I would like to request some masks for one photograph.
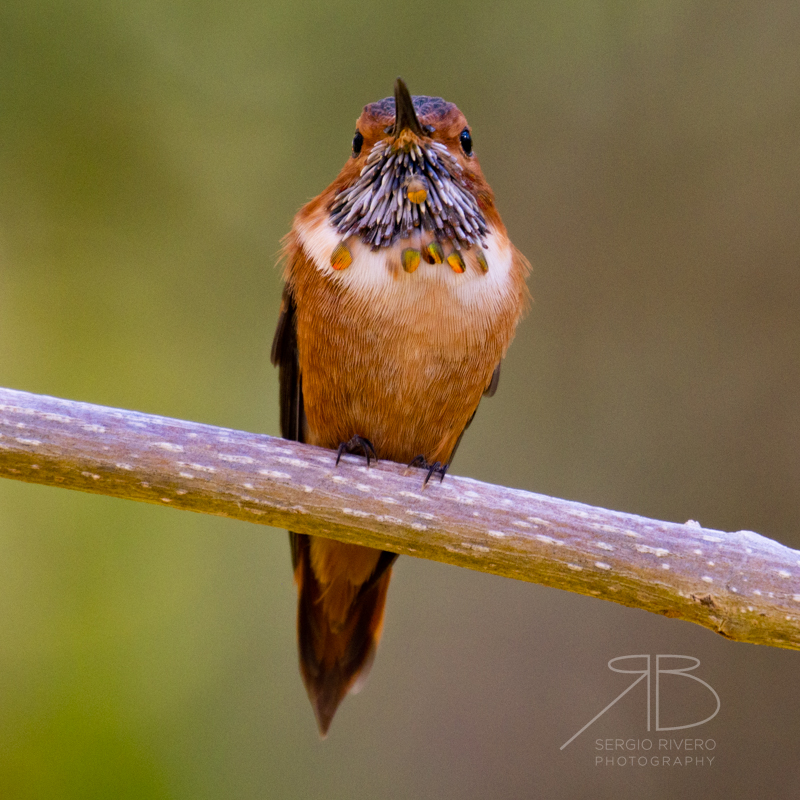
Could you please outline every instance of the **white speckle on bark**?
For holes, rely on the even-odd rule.
[[[265,470],[259,470],[259,474],[264,476],[275,479],[290,479],[293,477],[289,474],[284,472],[269,470],[263,469]]]
[[[178,462],[178,466],[182,467],[186,467],[193,470],[212,474],[217,472],[217,468],[212,466],[198,464],[196,463]]]
[[[367,518],[373,515],[368,512],[356,509],[342,508],[342,512],[350,516],[353,516],[361,518]]]
[[[229,463],[244,464],[250,464],[255,463],[253,458],[246,456],[230,455],[228,454],[218,453],[217,456],[218,459]]]
[[[713,583],[713,578],[709,576],[702,576],[701,580],[704,582],[709,583]]]
[[[56,413],[42,413],[41,415],[43,419],[54,422],[58,422],[66,424],[70,423],[74,420],[70,417]]]
[[[671,552],[665,548],[646,546],[648,545],[636,545],[635,548],[636,551],[645,554],[652,554],[658,557],[663,557],[669,554]]]
[[[434,520],[436,515],[429,513],[420,511],[412,509],[407,509],[405,514],[419,517],[428,520]]]
[[[622,532],[619,528],[613,525],[607,524],[599,524],[595,523],[590,526],[596,530],[602,531],[608,533],[618,533]]]
[[[537,534],[535,538],[543,543],[558,546],[564,546],[564,541],[560,540],[541,534]]]
[[[153,446],[166,451],[173,452],[183,452],[184,448],[178,444],[167,442],[158,442],[153,444]]]
[[[299,459],[279,456],[274,459],[276,462],[303,469],[313,467],[309,462]]]
[[[397,493],[401,496],[407,497],[413,499],[427,501],[430,499],[423,495],[416,493],[405,491],[401,491]]]

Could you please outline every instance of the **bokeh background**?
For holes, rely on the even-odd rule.
[[[387,96],[398,73],[415,93],[439,95],[458,104],[472,123],[476,148],[513,240],[531,260],[534,305],[511,348],[496,398],[483,403],[453,466],[457,473],[621,510],[728,530],[751,529],[800,548],[800,5],[790,0],[689,0],[446,2],[427,0],[388,4],[191,0],[4,0],[0,10],[0,385],[277,435],[277,378],[267,359],[281,289],[276,257],[295,210],[329,183],[349,155],[355,120],[364,104]],[[396,566],[383,642],[367,689],[342,705],[326,742],[321,742],[296,667],[294,595],[285,533],[264,527],[0,480],[0,798],[444,798],[795,797],[800,776],[798,654],[727,642],[702,628],[567,593],[407,558]],[[595,737],[646,737],[644,695],[634,692],[562,752],[559,747],[631,681],[606,669],[609,658],[634,653],[692,654],[723,701],[720,715],[705,726],[670,735],[714,738],[711,767],[595,767]],[[669,725],[695,720],[714,708],[703,692],[676,705]]]

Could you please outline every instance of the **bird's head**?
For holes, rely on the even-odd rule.
[[[474,151],[471,129],[460,109],[439,97],[411,96],[402,78],[396,79],[394,96],[365,106],[356,124],[350,156],[334,182],[299,213],[295,226],[316,263],[341,272],[352,265],[357,255],[362,261],[364,271],[370,269],[366,264],[387,264],[393,275],[394,265],[408,273],[415,272],[420,263],[448,264],[454,273],[487,274],[491,260],[507,263],[511,257],[504,226],[495,208],[493,194],[484,177]],[[379,272],[369,272],[370,279],[378,280]]]
[[[442,263],[447,253],[455,253],[452,266],[458,271],[461,250],[484,246],[490,223],[495,214],[492,194],[484,178],[474,152],[470,128],[464,116],[456,106],[437,97],[411,96],[404,82],[397,78],[394,96],[366,106],[357,122],[350,158],[335,182],[329,205],[330,222],[344,241],[354,236],[373,249],[393,247],[399,242],[417,244],[408,252],[419,253],[428,263]]]

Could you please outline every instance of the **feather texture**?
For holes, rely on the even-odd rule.
[[[438,98],[413,98],[401,96],[406,87],[397,82],[408,125],[398,135],[392,128],[395,106],[391,98],[366,107],[357,124],[363,143],[330,187],[299,211],[284,244],[286,284],[271,356],[280,371],[281,428],[283,437],[333,449],[357,436],[370,440],[379,458],[406,463],[419,458],[448,465],[483,396],[496,391],[500,365],[528,299],[525,281],[529,265],[510,242],[476,158],[462,151],[459,141],[467,122],[457,107]],[[343,696],[363,685],[379,640],[394,554],[290,532],[295,580],[298,588],[298,631],[301,672],[323,736]],[[380,216],[381,235],[370,221],[383,204],[405,209],[403,172],[391,173],[398,186],[371,184],[371,166],[405,159],[412,179],[417,152],[436,153],[455,183],[431,194],[431,215],[448,191],[461,193],[447,224],[394,224],[395,217]],[[456,253],[458,270],[439,259],[415,260],[414,270],[403,270],[402,253],[435,247],[446,256]],[[444,171],[423,174],[428,186],[446,176]],[[460,225],[479,232],[456,237]]]

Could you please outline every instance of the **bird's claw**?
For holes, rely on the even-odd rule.
[[[336,465],[338,465],[344,452],[354,454],[361,451],[366,458],[368,467],[373,459],[377,462],[378,458],[376,452],[371,442],[367,439],[358,435],[354,435],[349,441],[341,443],[338,448],[336,461]]]
[[[427,485],[430,479],[433,475],[438,473],[440,477],[440,482],[442,482],[444,477],[448,470],[450,464],[442,464],[439,460],[430,465],[424,455],[417,455],[408,465],[408,467],[415,467],[427,470],[426,476],[423,482],[423,486]]]

